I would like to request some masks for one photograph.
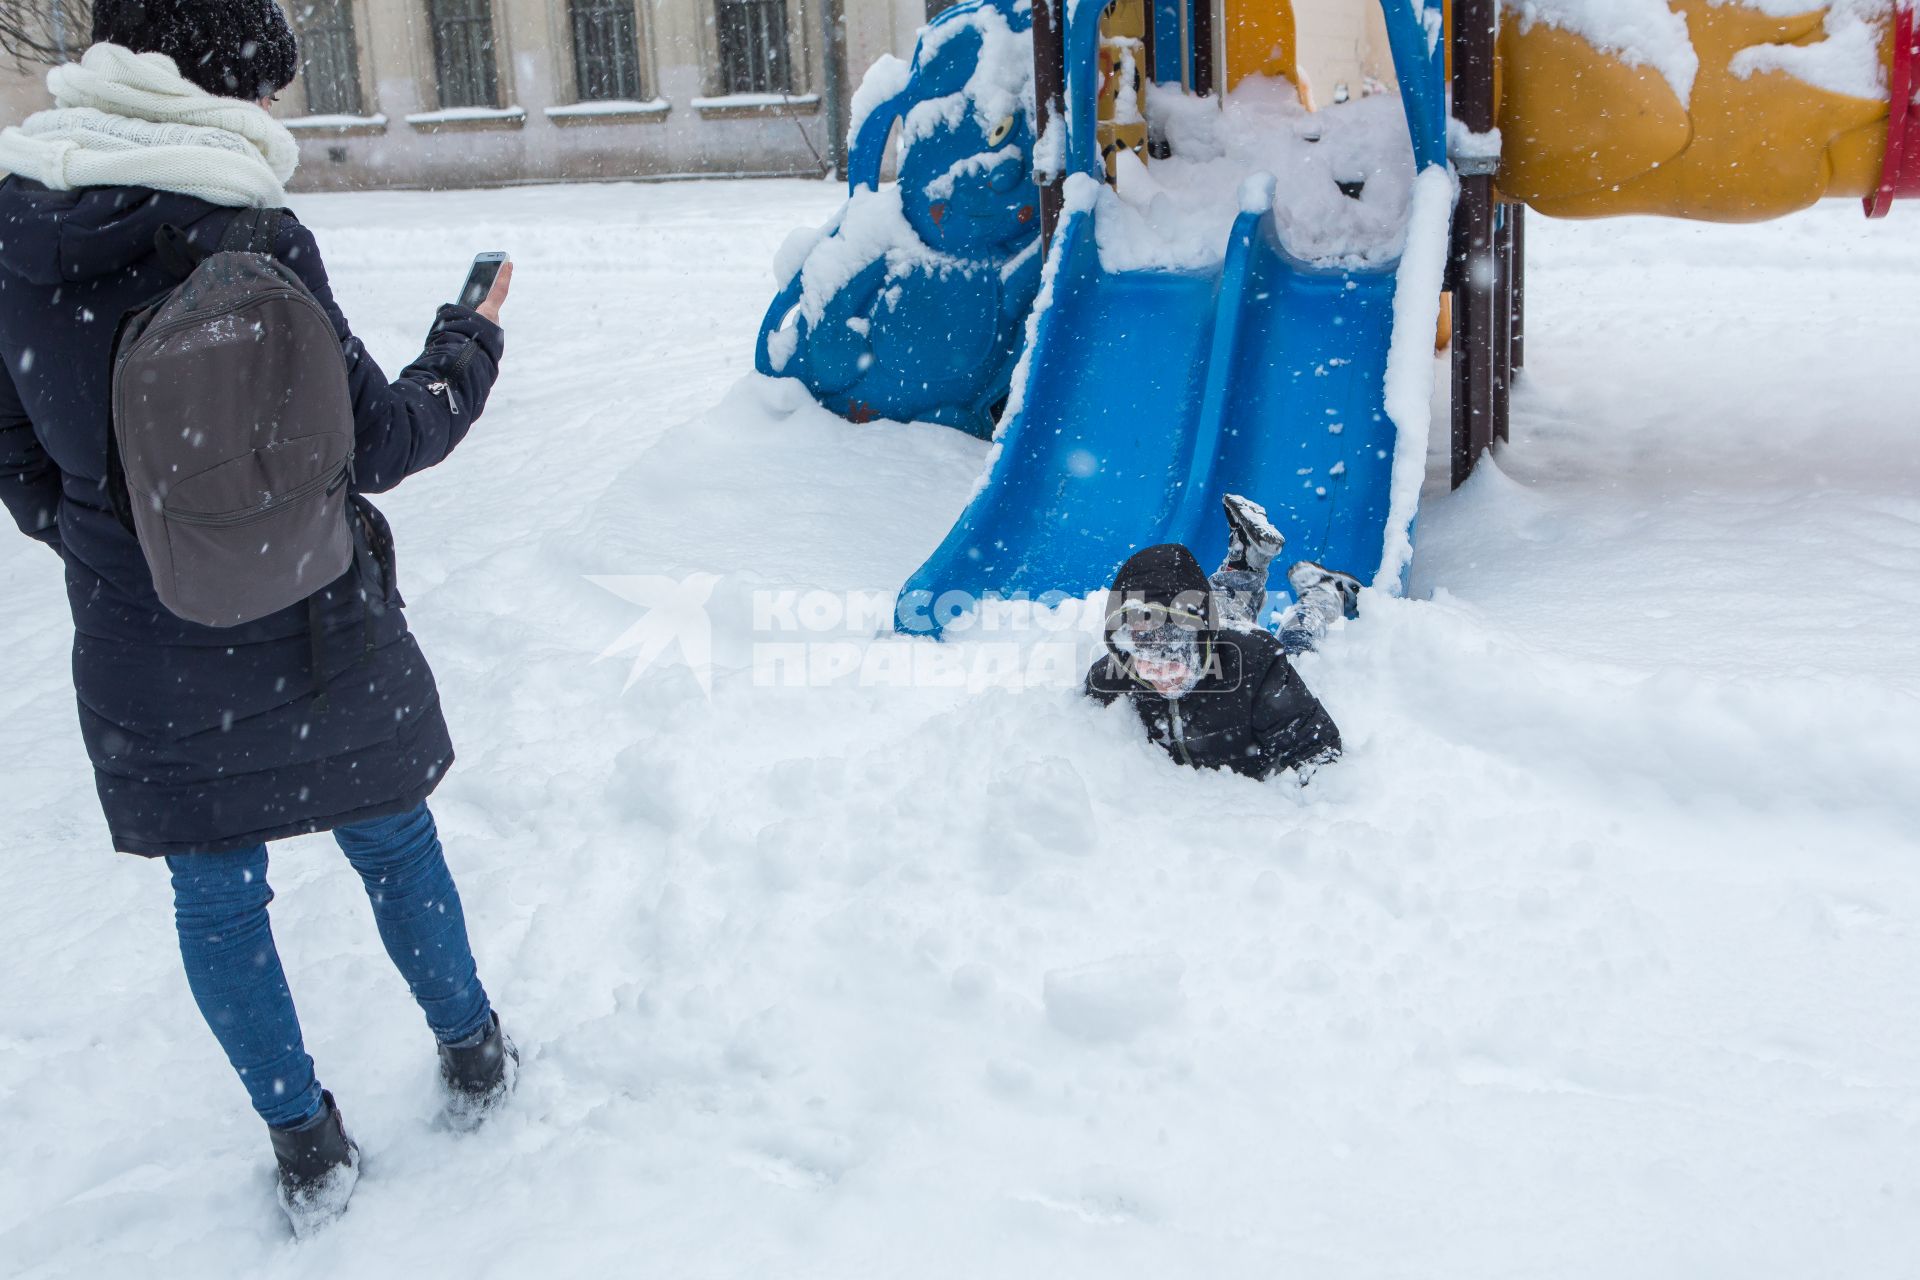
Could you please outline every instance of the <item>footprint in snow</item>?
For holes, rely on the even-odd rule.
[[[824,1188],[836,1183],[859,1162],[852,1142],[843,1135],[825,1130],[811,1130],[774,1135],[762,1140],[736,1157],[739,1163],[775,1185],[807,1190]]]

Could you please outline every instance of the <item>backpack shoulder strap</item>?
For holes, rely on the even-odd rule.
[[[155,233],[154,244],[156,255],[163,269],[176,280],[183,280],[190,275],[206,255],[205,251],[194,245],[188,235],[175,225],[166,223]]]
[[[271,256],[285,215],[285,210],[246,208],[237,212],[229,224],[219,246],[219,252],[248,252]]]

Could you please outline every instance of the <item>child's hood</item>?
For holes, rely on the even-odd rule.
[[[1204,621],[1210,630],[1215,608],[1209,579],[1190,550],[1183,545],[1170,543],[1147,547],[1131,556],[1117,572],[1106,602],[1104,633],[1109,651],[1114,651],[1112,641],[1118,612],[1127,604],[1152,604],[1184,612]]]

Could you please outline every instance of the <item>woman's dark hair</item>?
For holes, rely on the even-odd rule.
[[[136,52],[159,52],[171,58],[185,78],[215,96],[254,100],[272,96],[292,82],[299,69],[296,38],[275,0],[95,0],[92,41],[118,44]]]

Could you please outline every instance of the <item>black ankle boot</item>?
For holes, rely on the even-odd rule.
[[[457,1129],[477,1128],[511,1093],[515,1085],[519,1058],[517,1048],[503,1032],[497,1013],[492,1014],[488,1025],[471,1044],[439,1045],[442,1080],[449,1096],[446,1119]]]
[[[330,1092],[322,1092],[323,1110],[317,1118],[293,1129],[269,1128],[278,1170],[278,1197],[297,1237],[331,1221],[344,1211],[359,1176],[359,1149],[345,1133],[343,1120]]]
[[[1264,507],[1241,495],[1230,494],[1223,496],[1223,507],[1229,528],[1228,568],[1263,572],[1284,548],[1285,538],[1271,522]]]
[[[1343,616],[1350,620],[1357,617],[1358,601],[1363,584],[1351,575],[1327,569],[1313,561],[1301,561],[1290,567],[1287,577],[1297,599],[1302,599],[1309,590],[1323,585],[1331,589],[1338,596]]]

